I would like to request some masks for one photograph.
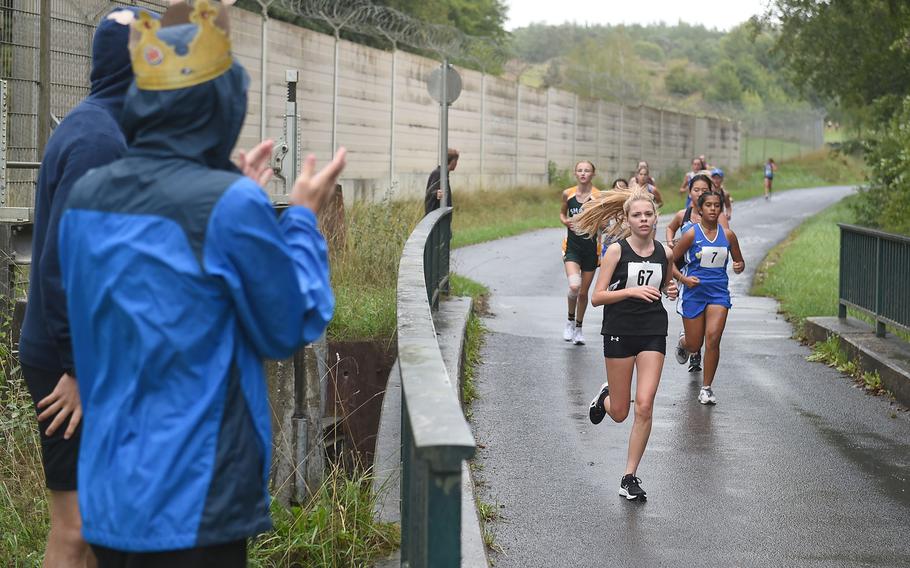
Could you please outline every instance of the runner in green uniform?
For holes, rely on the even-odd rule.
[[[595,167],[591,161],[579,161],[574,168],[577,185],[562,191],[561,221],[567,228],[567,235],[563,242],[563,259],[568,282],[568,320],[564,329],[564,340],[571,341],[576,345],[583,345],[585,341],[582,331],[583,319],[588,302],[588,292],[593,281],[595,271],[599,262],[597,238],[585,238],[573,233],[571,218],[580,213],[583,205],[590,200],[600,196],[600,191],[591,184],[595,173]]]

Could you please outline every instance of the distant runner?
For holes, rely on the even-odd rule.
[[[600,196],[601,192],[591,184],[596,170],[591,161],[579,161],[575,167],[576,186],[567,189],[562,192],[562,201],[560,220],[567,228],[567,235],[562,244],[564,266],[568,282],[567,302],[568,306],[568,320],[564,329],[563,340],[572,342],[576,345],[583,345],[585,341],[582,329],[584,316],[588,302],[588,294],[599,260],[596,235],[590,238],[581,237],[572,230],[572,218],[580,212],[583,204]]]

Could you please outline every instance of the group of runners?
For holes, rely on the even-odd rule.
[[[737,275],[746,268],[736,235],[728,226],[732,215],[732,200],[723,185],[724,171],[709,166],[703,156],[694,159],[680,190],[687,194],[686,207],[676,213],[665,231],[665,243],[657,239],[658,208],[664,200],[645,162],[640,162],[631,180],[615,179],[610,190],[602,191],[592,185],[596,170],[592,162],[584,159],[575,165],[576,186],[563,191],[561,220],[568,230],[563,245],[563,257],[568,284],[568,318],[562,338],[577,345],[584,345],[583,321],[596,268],[601,268],[589,300],[593,306],[604,306],[602,329],[607,380],[591,402],[588,416],[597,425],[607,416],[616,422],[624,422],[634,400],[635,410],[624,475],[620,482],[619,494],[630,500],[647,498],[637,471],[651,432],[653,405],[665,360],[668,317],[661,295],[675,302],[684,327],[673,350],[677,362],[688,365],[688,371],[704,373],[697,401],[705,406],[718,403],[713,388],[720,352],[720,344],[731,303],[727,270],[729,264]],[[633,370],[637,375],[634,397],[632,391]]]

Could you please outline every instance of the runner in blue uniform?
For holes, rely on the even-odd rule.
[[[730,256],[733,260],[732,266],[735,273],[739,274],[744,270],[745,265],[735,232],[718,225],[718,219],[722,216],[723,204],[722,197],[711,189],[701,194],[697,201],[697,208],[702,219],[686,231],[673,248],[674,260],[682,258],[685,262],[677,310],[683,318],[684,331],[676,348],[676,360],[681,364],[686,363],[691,353],[698,351],[705,343],[703,385],[698,396],[698,401],[703,404],[716,404],[716,399],[712,387],[719,360],[719,346],[731,304],[728,282],[727,267]]]
[[[673,249],[678,239],[675,234],[677,230],[682,235],[701,220],[698,210],[692,206],[688,206],[677,212],[666,228],[666,241],[669,247]],[[709,177],[703,173],[699,173],[690,179],[689,199],[696,203],[700,195],[711,187],[712,183]],[[690,355],[688,372],[698,372],[702,370],[702,356],[700,350]],[[719,220],[721,225],[728,228],[726,215],[722,215]],[[684,259],[679,259],[675,265],[682,269]]]
[[[667,314],[661,301],[661,289],[671,298],[675,298],[677,292],[670,262],[671,250],[653,238],[653,227],[658,213],[652,194],[642,191],[636,192],[612,191],[584,210],[575,230],[582,226],[590,235],[608,219],[626,221],[614,225],[616,233],[627,237],[610,244],[605,254],[592,298],[592,306],[605,306],[602,330],[607,381],[590,405],[589,416],[592,423],[599,424],[607,414],[616,422],[624,422],[630,411],[632,374],[636,371],[635,415],[629,442],[625,472],[620,482],[619,494],[630,500],[644,499],[646,495],[636,474],[651,431],[653,403],[659,383],[666,350]]]
[[[764,196],[765,200],[770,199],[774,174],[778,168],[772,157],[768,159],[764,167]]]

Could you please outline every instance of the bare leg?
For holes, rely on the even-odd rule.
[[[605,363],[610,394],[604,399],[604,409],[614,422],[622,422],[628,417],[630,406],[632,373],[635,361],[635,356],[625,358],[605,358]]]
[[[585,314],[588,303],[590,287],[594,279],[595,271],[585,271],[581,273],[582,280],[580,288],[578,292],[577,301],[575,309],[575,316],[576,322],[582,322]]]
[[[577,298],[580,291],[580,285],[573,285],[570,280],[568,291],[567,301],[568,303],[568,314],[575,316],[577,307]],[[581,275],[581,270],[580,265],[577,263],[569,261],[570,262],[564,262],[564,266],[567,278],[571,277],[573,275]]]
[[[764,199],[768,199],[770,195],[771,185],[771,181],[769,178],[765,178],[764,181]]]
[[[630,436],[625,474],[635,474],[646,447],[651,432],[653,404],[660,379],[665,355],[654,351],[640,352],[636,359],[637,372],[634,420]]]
[[[705,333],[704,374],[703,376],[704,386],[711,386],[713,382],[718,365],[720,352],[719,347],[722,335],[724,330],[728,312],[728,308],[718,305],[708,305],[704,313]]]
[[[701,348],[705,332],[705,312],[703,312],[693,319],[682,318],[684,330],[684,348],[691,353],[698,352]]]
[[[93,568],[97,565],[88,545],[83,539],[81,533],[81,519],[76,491],[50,491],[50,514],[51,524],[44,563],[44,568],[81,568],[85,567]]]

